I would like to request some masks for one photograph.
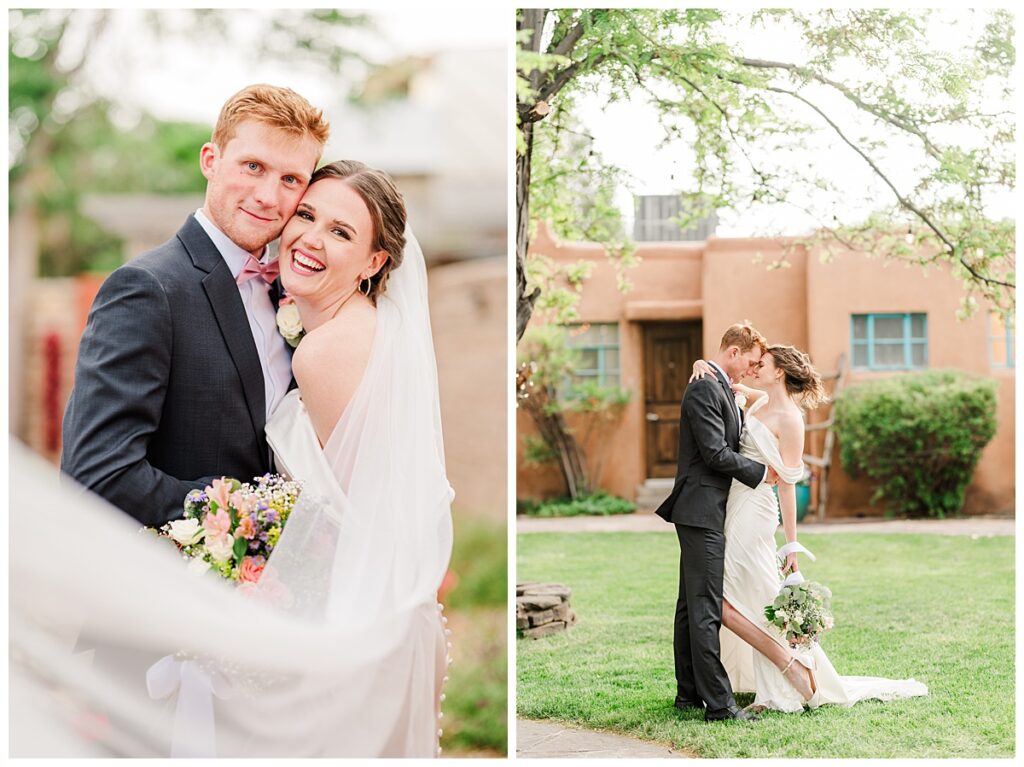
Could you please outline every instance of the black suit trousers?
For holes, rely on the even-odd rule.
[[[708,711],[724,709],[735,705],[730,683],[720,659],[720,632],[722,611],[725,538],[721,531],[675,524],[680,547],[679,587],[674,626],[674,651],[678,698],[695,703],[703,700]]]

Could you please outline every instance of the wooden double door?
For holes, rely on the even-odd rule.
[[[643,325],[644,337],[645,398],[647,473],[648,478],[671,478],[675,476],[679,433],[680,404],[692,370],[693,362],[702,356],[702,321],[696,320],[683,322],[665,322],[651,323]]]

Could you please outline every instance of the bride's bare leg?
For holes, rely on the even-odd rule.
[[[799,663],[793,663],[794,656],[765,632],[750,621],[733,607],[728,601],[723,599],[722,624],[775,665],[806,701],[814,695],[810,672]]]

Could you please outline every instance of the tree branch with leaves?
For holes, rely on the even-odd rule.
[[[528,9],[517,12],[517,338],[521,338],[544,292],[559,286],[530,279],[530,227],[547,212],[545,177],[537,173],[537,150],[549,125],[564,124],[578,94],[598,91],[611,103],[643,92],[656,107],[668,141],[685,139],[693,160],[692,198],[705,201],[705,209],[745,209],[762,203],[795,205],[816,214],[815,235],[801,240],[828,254],[834,241],[854,246],[868,254],[933,266],[946,263],[964,284],[963,314],[975,309],[979,296],[1006,315],[1013,311],[1015,282],[1014,224],[993,211],[1015,185],[1013,90],[1013,14],[1004,9],[957,11],[959,48],[954,52],[938,50],[930,38],[949,18],[928,10],[851,9],[810,11],[782,10],[728,13],[712,9]],[[798,168],[794,161],[812,138],[851,153],[875,179],[870,188],[846,188],[821,169]],[[792,37],[793,62],[746,54],[740,32]],[[895,155],[917,153],[911,179]],[[874,203],[872,210],[853,212],[856,194]],[[806,188],[820,190],[810,206],[799,198]]]

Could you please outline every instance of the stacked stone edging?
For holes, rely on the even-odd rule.
[[[576,615],[570,606],[571,589],[564,585],[548,583],[523,583],[516,586],[517,634],[522,637],[535,638],[563,631],[576,622]]]

